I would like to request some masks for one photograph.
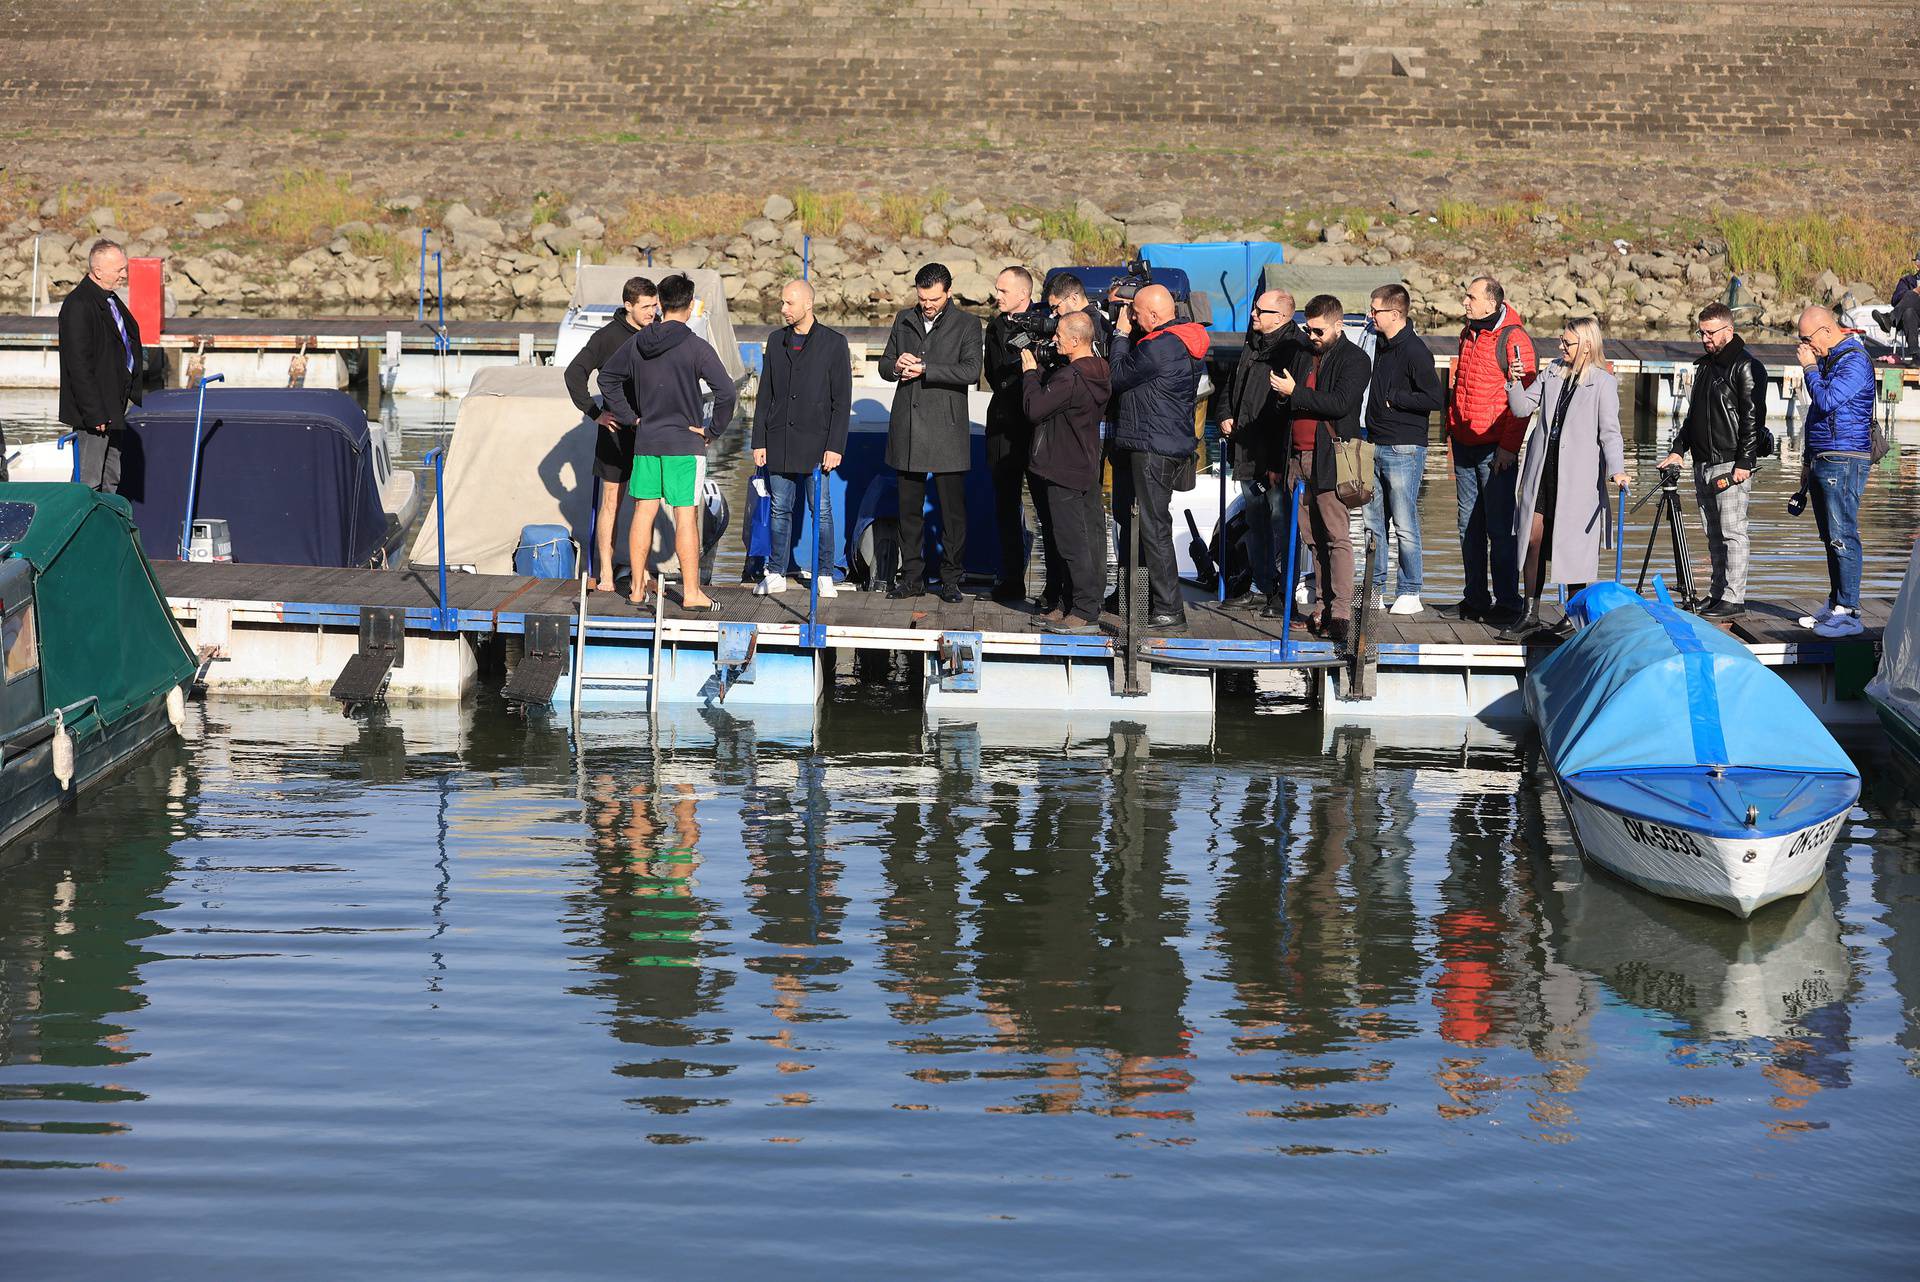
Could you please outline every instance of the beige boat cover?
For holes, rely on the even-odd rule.
[[[602,429],[581,415],[567,395],[561,368],[518,364],[479,369],[459,410],[444,463],[447,565],[482,573],[510,574],[522,527],[533,524],[563,525],[584,548],[589,537],[594,433]],[[437,566],[437,509],[430,472],[422,478],[429,497],[428,512],[408,558],[413,566]],[[655,562],[673,572],[671,525],[664,513],[655,540]],[[624,504],[616,538],[616,565],[626,564],[626,526],[631,504]]]
[[[640,263],[620,262],[604,264],[583,264],[579,270],[569,307],[620,305],[625,282],[634,275],[644,275],[657,282],[669,275],[684,274],[694,282],[696,313],[706,319],[708,337],[731,378],[739,381],[746,372],[729,312],[722,279],[717,271],[701,268],[678,269],[661,266],[649,268]]]

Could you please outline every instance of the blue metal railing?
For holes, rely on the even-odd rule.
[[[812,555],[807,624],[801,640],[802,646],[817,649],[824,647],[824,629],[818,622],[818,604],[821,567],[821,552],[822,500],[824,485],[824,472],[819,466],[812,473]]]
[[[445,541],[444,446],[434,446],[422,461],[433,464],[434,476],[438,574],[437,608],[432,612],[431,626],[437,631],[453,631],[457,623],[457,612],[449,607],[447,584],[448,572]]]
[[[70,449],[72,454],[72,472],[71,479],[73,483],[81,483],[81,464],[77,436],[78,432],[67,432],[56,439],[56,449],[63,448]]]
[[[1296,554],[1299,541],[1299,512],[1304,493],[1305,484],[1303,480],[1295,483],[1292,490],[1289,513],[1285,579],[1285,594],[1282,602],[1281,657],[1290,657],[1290,630],[1295,604],[1297,561]]]
[[[425,271],[428,251],[427,245],[430,229],[422,227],[420,237],[419,277],[416,312],[416,323],[424,323],[424,297]]]
[[[1227,487],[1229,439],[1225,433],[1221,433],[1219,439],[1218,488],[1219,492],[1218,519],[1218,546],[1215,554],[1217,586],[1217,601],[1224,603],[1227,597],[1226,568],[1228,556],[1227,511]]]
[[[206,388],[209,384],[224,380],[223,373],[205,376],[198,380],[198,397],[186,500],[178,559],[183,561],[188,558],[191,539],[191,530],[197,494],[198,473],[200,469]],[[78,465],[78,452],[76,446],[76,470]]]

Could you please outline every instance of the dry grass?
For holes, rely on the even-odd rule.
[[[332,175],[311,169],[284,172],[270,191],[253,202],[244,213],[244,226],[258,239],[287,248],[306,248],[332,237],[334,227],[352,221],[378,222],[384,214],[369,194],[354,191],[349,174]]]
[[[620,216],[610,222],[608,242],[619,245],[630,244],[663,248],[681,246],[700,239],[737,235],[742,224],[755,215],[762,202],[743,196],[711,195],[695,197],[653,197],[632,200]]]
[[[876,221],[874,229],[896,239],[917,236],[928,209],[926,200],[922,197],[899,194],[891,194],[883,197],[875,213]]]
[[[1041,225],[1036,235],[1045,240],[1065,240],[1071,247],[1075,261],[1091,264],[1117,263],[1121,260],[1125,246],[1124,232],[1116,228],[1098,225],[1071,209],[1043,209],[1024,207],[1012,211],[1018,216],[1037,218]]]
[[[831,237],[838,235],[849,219],[864,221],[875,216],[859,200],[854,193],[847,191],[823,193],[802,186],[789,195],[795,207],[795,214],[807,235]]]
[[[1450,198],[1442,199],[1434,211],[1441,228],[1449,234],[1458,235],[1476,232],[1505,236],[1512,233],[1539,213],[1543,204],[1529,192],[1528,198],[1489,205],[1480,205]]]
[[[1867,281],[1885,290],[1909,267],[1920,232],[1916,226],[1851,215],[1832,216],[1815,212],[1784,218],[1724,211],[1716,217],[1715,225],[1727,245],[1730,265],[1736,273],[1766,272],[1774,276],[1783,293],[1801,292],[1822,271],[1831,270],[1842,282]]]

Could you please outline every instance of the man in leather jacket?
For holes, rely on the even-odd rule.
[[[1698,334],[1706,353],[1696,362],[1688,415],[1675,435],[1661,467],[1679,466],[1686,454],[1692,454],[1697,495],[1713,567],[1710,601],[1699,613],[1708,618],[1730,618],[1742,614],[1749,560],[1748,507],[1751,477],[1757,465],[1760,442],[1765,432],[1767,377],[1763,364],[1750,354],[1734,329],[1733,315],[1726,305],[1714,302],[1698,314]]]

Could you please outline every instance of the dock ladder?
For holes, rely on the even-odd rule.
[[[590,674],[586,671],[587,625],[586,607],[588,579],[584,570],[580,576],[579,601],[575,619],[575,635],[570,678],[572,728],[577,735],[581,727],[582,694],[590,686],[597,689],[644,689],[646,693],[646,713],[651,718],[657,710],[663,634],[665,630],[665,575],[656,575],[653,618],[649,619],[600,619],[592,625],[601,632],[651,632],[650,666],[645,674],[616,673]]]

